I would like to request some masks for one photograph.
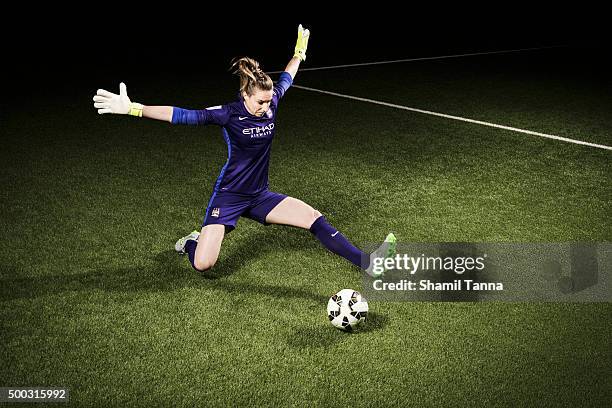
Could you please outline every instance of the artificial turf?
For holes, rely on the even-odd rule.
[[[611,386],[610,303],[503,303],[371,302],[369,320],[362,331],[349,335],[332,328],[324,314],[328,296],[343,288],[361,288],[360,272],[343,259],[328,253],[308,231],[280,226],[265,227],[245,218],[224,240],[218,264],[202,277],[172,249],[176,239],[200,226],[210,193],[227,153],[219,128],[182,127],[125,117],[97,115],[90,100],[97,87],[111,88],[117,84],[95,84],[55,97],[39,94],[27,109],[9,108],[3,119],[1,235],[0,386],[62,386],[70,388],[71,405],[137,406],[266,405],[301,406],[600,406],[609,403]],[[379,242],[391,230],[401,242],[551,242],[612,240],[612,154],[607,151],[291,89],[280,105],[270,171],[270,189],[304,200],[320,211],[357,246]],[[609,92],[592,78],[557,65],[561,50],[540,54],[495,56],[358,68],[347,71],[299,72],[296,83],[323,89],[599,143],[612,145]],[[222,71],[217,77],[149,78],[128,82],[128,93],[138,102],[198,108],[222,103],[235,97],[236,82]]]

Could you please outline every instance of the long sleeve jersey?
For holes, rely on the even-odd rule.
[[[190,110],[173,107],[172,124],[201,125],[214,124],[220,126],[228,148],[228,157],[215,184],[214,192],[232,192],[246,194],[256,194],[268,188],[268,174],[271,146],[275,131],[275,121],[279,101],[292,84],[292,76],[288,73],[283,71],[279,80],[274,86],[272,99],[269,109],[261,118],[250,114],[247,109],[241,96],[236,101],[223,105],[210,107],[202,110]]]

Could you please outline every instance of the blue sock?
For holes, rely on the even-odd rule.
[[[314,234],[319,241],[330,251],[345,258],[355,265],[361,268],[362,266],[362,256],[364,260],[369,257],[365,253],[354,246],[338,231],[328,223],[324,216],[320,216],[312,225],[310,228],[310,232]]]
[[[188,255],[189,260],[191,264],[196,271],[199,271],[196,267],[194,263],[196,249],[198,242],[190,239],[189,241],[188,239],[185,245],[185,251]]]

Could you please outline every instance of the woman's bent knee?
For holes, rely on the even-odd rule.
[[[212,262],[207,260],[203,260],[195,259],[194,261],[194,265],[197,270],[201,272],[204,272],[210,269],[214,266],[215,262]]]
[[[311,218],[308,222],[308,224],[307,228],[310,228],[315,221],[320,217],[323,215],[317,210],[315,209],[312,210]]]

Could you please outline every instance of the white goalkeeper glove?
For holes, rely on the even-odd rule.
[[[110,92],[103,89],[98,89],[96,94],[93,98],[94,106],[98,111],[99,114],[104,114],[108,113],[117,114],[127,114],[141,117],[142,115],[143,105],[138,103],[131,102],[127,94],[126,85],[122,82],[120,85],[120,91],[119,95]]]
[[[301,23],[298,28],[298,36],[294,52],[294,57],[298,58],[302,61],[306,61],[306,53],[310,32],[308,29],[303,29]]]

